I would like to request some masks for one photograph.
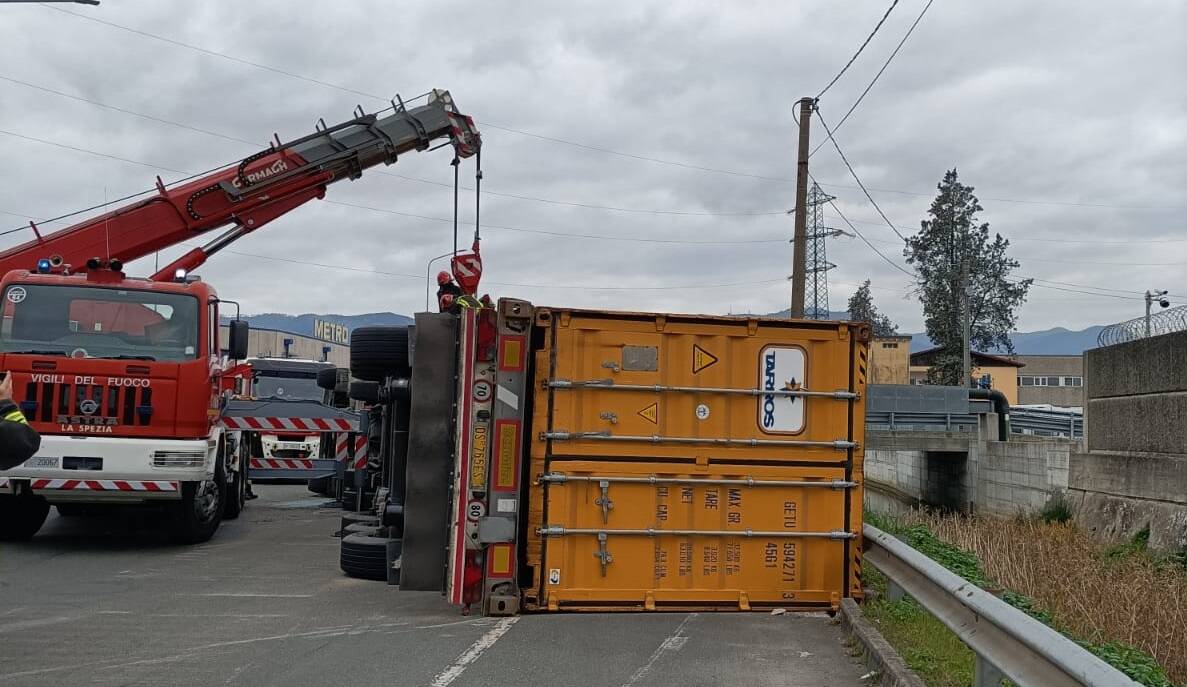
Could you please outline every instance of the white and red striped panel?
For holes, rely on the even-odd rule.
[[[31,488],[35,490],[64,490],[140,492],[177,492],[179,488],[178,482],[166,481],[109,480],[52,479],[32,479]]]
[[[369,458],[368,445],[368,437],[360,435],[355,437],[354,444],[355,469],[360,470],[365,468]]]
[[[6,489],[10,486],[10,482],[9,478],[5,477],[0,477],[0,489]]]
[[[308,470],[314,469],[314,461],[307,459],[256,459],[254,458],[250,460],[249,468],[253,470],[266,469],[285,469]]]
[[[319,432],[336,432],[353,431],[357,429],[356,423],[348,419],[338,418],[239,417],[225,416],[222,419],[225,427],[234,430],[259,430],[264,431],[273,430]]]

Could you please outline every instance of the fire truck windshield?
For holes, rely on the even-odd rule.
[[[0,352],[97,358],[136,359],[155,361],[183,361],[197,358],[199,354],[199,303],[197,298],[187,295],[140,290],[79,286],[32,284],[11,284],[3,292],[3,320],[0,329]]]

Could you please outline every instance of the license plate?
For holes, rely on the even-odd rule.
[[[275,445],[275,450],[292,450],[299,451],[306,450],[307,446],[303,443],[293,442],[280,442]]]
[[[48,457],[34,456],[26,461],[22,466],[26,468],[42,468],[57,469],[59,466],[59,457]]]

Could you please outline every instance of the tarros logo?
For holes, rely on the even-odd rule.
[[[249,184],[253,184],[288,170],[288,166],[284,159],[278,159],[270,165],[245,174],[246,179]],[[237,188],[242,188],[237,175],[232,178],[230,183]]]
[[[776,357],[775,352],[772,348],[764,356],[764,391],[771,391],[775,390],[775,383]],[[764,396],[762,408],[763,415],[762,420],[763,427],[769,429],[773,427],[775,423],[775,396],[769,394]]]
[[[798,346],[766,346],[759,354],[758,366],[759,384],[762,393],[758,408],[757,420],[760,431],[769,434],[794,434],[803,431],[805,422],[804,404],[801,398],[781,392],[803,390],[806,367],[806,352]]]
[[[79,403],[78,410],[84,415],[90,416],[95,414],[99,409],[100,406],[99,402],[92,399],[84,399]]]

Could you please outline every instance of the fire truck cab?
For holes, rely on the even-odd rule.
[[[85,504],[164,504],[169,513],[174,537],[183,541],[200,541],[211,537],[222,517],[238,515],[243,485],[234,449],[220,424],[220,383],[228,357],[220,347],[218,327],[219,300],[213,287],[193,277],[166,282],[124,277],[117,263],[76,276],[65,271],[11,271],[0,284],[3,319],[0,328],[0,368],[12,374],[14,400],[42,438],[40,451],[24,464],[0,474],[0,535],[9,538],[29,538],[42,526],[51,503],[67,514]],[[231,328],[229,356],[242,355],[246,344],[246,322],[237,321]]]

